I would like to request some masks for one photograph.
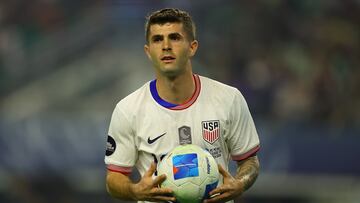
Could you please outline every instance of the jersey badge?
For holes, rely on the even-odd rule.
[[[193,143],[192,142],[191,133],[191,128],[187,126],[183,126],[178,129],[179,135],[179,141],[180,145],[189,144]]]
[[[109,134],[107,138],[106,149],[106,156],[108,156],[112,155],[115,151],[116,147],[116,143],[114,139],[113,139]]]
[[[207,142],[211,144],[212,144],[219,139],[220,135],[220,124],[219,120],[213,120],[209,121],[203,121],[202,124],[202,129],[203,139]]]

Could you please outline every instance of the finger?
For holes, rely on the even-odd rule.
[[[231,177],[231,174],[227,171],[219,164],[218,165],[219,171],[221,175],[225,178],[226,177]]]
[[[145,172],[144,177],[151,177],[154,173],[156,169],[156,164],[153,162],[152,162],[148,170]]]
[[[152,199],[156,199],[156,201],[162,200],[165,201],[175,201],[176,199],[173,194],[171,189],[169,188],[153,188],[150,193]]]
[[[215,196],[209,199],[206,199],[205,202],[206,203],[224,202],[225,202],[231,199],[232,198],[228,198],[230,197],[230,193],[222,193],[222,194]]]
[[[218,187],[209,192],[209,194],[210,196],[221,193],[222,192],[222,188],[220,187]]]
[[[231,190],[230,189],[230,188],[225,187],[221,187],[221,186],[216,188],[210,192],[209,193],[210,197],[212,195],[218,194],[225,193]]]
[[[154,179],[153,184],[154,186],[158,186],[159,185],[166,180],[166,176],[167,175],[163,174],[159,176],[158,176]]]
[[[175,202],[176,200],[176,198],[175,197],[163,196],[159,196],[161,195],[152,197],[152,201],[156,202],[161,201],[168,201]]]
[[[216,188],[209,192],[210,197],[212,195],[225,193],[230,191],[234,189],[225,185],[223,185],[221,186]]]
[[[151,193],[154,196],[171,196],[172,198],[173,194],[173,193],[172,189],[168,188],[154,188]]]

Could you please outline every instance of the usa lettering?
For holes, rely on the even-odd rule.
[[[203,125],[203,129],[205,129],[209,131],[211,131],[219,127],[219,123],[217,122],[204,122]]]

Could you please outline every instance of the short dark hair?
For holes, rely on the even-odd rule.
[[[185,31],[189,40],[192,41],[196,39],[196,31],[195,24],[193,21],[191,16],[185,11],[180,10],[176,8],[165,8],[151,13],[146,17],[145,30],[145,35],[147,43],[149,40],[150,25],[158,24],[162,25],[166,23],[182,23]]]

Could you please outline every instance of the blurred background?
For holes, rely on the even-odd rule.
[[[191,13],[197,25],[197,31],[200,47],[193,63],[195,72],[237,87],[246,98],[258,129],[262,148],[258,155],[261,161],[261,173],[255,185],[237,202],[258,203],[267,202],[360,203],[360,0],[261,0],[227,1],[213,0],[183,1],[127,0],[31,0],[0,0],[0,203],[43,203],[120,202],[109,197],[105,190],[105,167],[103,162],[107,130],[113,109],[119,100],[154,77],[151,65],[143,51],[144,39],[144,18],[149,12],[165,7],[178,7]],[[230,168],[234,174],[234,163]]]

